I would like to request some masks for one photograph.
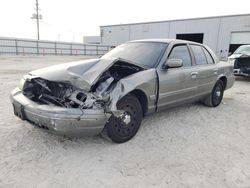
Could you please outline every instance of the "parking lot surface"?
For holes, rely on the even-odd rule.
[[[0,177],[0,187],[144,187],[250,187],[250,79],[244,78],[237,78],[233,88],[226,91],[221,105],[216,108],[210,108],[198,103],[185,105],[152,115],[145,118],[137,135],[129,142],[122,144],[115,144],[100,136],[84,138],[72,139],[54,135],[21,120],[13,115],[12,105],[9,100],[10,91],[17,86],[22,75],[31,70],[55,64],[82,59],[87,57],[8,57],[0,56]]]

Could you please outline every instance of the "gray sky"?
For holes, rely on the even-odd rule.
[[[43,19],[41,23],[41,39],[48,40],[73,41],[78,42],[82,42],[83,36],[90,35],[99,35],[99,26],[104,25],[125,23],[142,22],[175,19],[214,16],[220,15],[237,14],[250,13],[250,0],[244,0],[231,1],[227,0],[208,0],[204,1],[200,0],[143,0],[122,0],[91,0],[87,1],[83,0],[39,0],[41,12]],[[0,36],[9,37],[36,38],[36,28],[35,21],[30,19],[30,18],[35,11],[35,0],[0,0],[0,22],[1,26],[0,31]]]

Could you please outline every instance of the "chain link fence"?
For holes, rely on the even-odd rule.
[[[10,38],[0,37],[0,55],[84,55],[88,56],[92,55],[95,56],[99,56],[104,54],[108,52],[111,48],[110,46],[104,45],[93,44],[75,43],[64,42],[48,41],[36,40],[26,39]]]

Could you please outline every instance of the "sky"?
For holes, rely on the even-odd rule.
[[[99,25],[105,25],[122,24],[129,23],[155,21],[190,18],[216,16],[221,15],[241,14],[250,13],[250,0],[244,0],[231,1],[227,0],[170,0],[114,0],[39,0],[40,12],[43,17],[40,23],[40,40],[49,40],[75,42],[82,42],[84,36],[100,35]],[[0,37],[12,37],[37,39],[36,21],[31,19],[32,14],[35,13],[35,0],[0,0]]]

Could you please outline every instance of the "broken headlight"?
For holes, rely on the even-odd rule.
[[[23,90],[24,85],[26,81],[25,78],[22,78],[19,83],[19,89],[22,90]]]

